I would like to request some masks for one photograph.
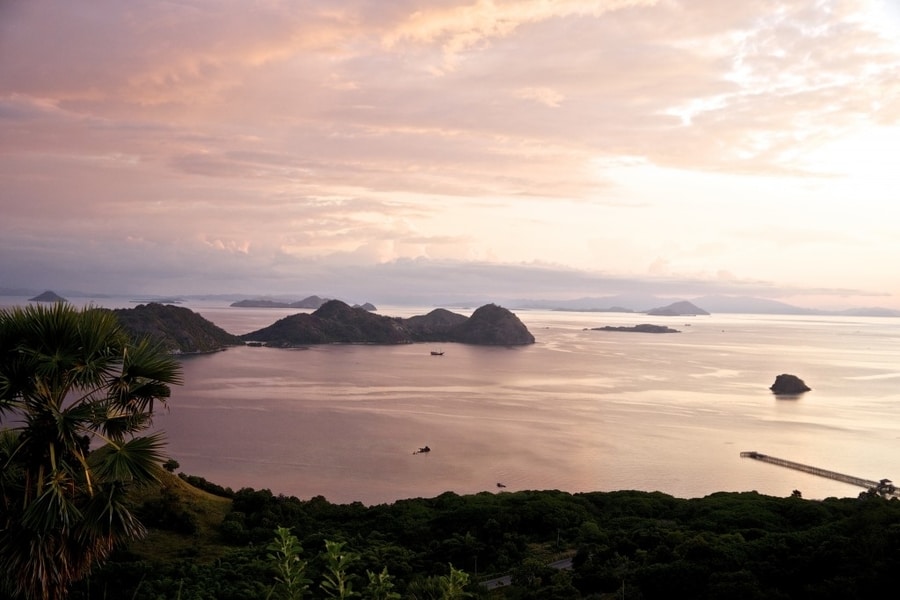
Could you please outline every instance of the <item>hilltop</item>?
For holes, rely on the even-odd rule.
[[[161,471],[158,475],[160,484],[132,492],[132,498],[138,505],[139,518],[148,529],[148,536],[130,543],[130,551],[146,560],[164,562],[176,556],[201,556],[208,560],[221,556],[228,550],[220,531],[223,522],[232,509],[232,500],[228,497],[211,493],[193,485],[195,481],[205,481],[198,478]]]
[[[242,345],[243,341],[238,337],[227,332],[188,308],[156,303],[151,303],[128,309],[114,309],[115,313],[123,327],[135,337],[148,336],[160,343],[169,351],[175,353],[199,353],[216,351],[228,346]]]
[[[678,301],[665,306],[656,308],[647,311],[647,314],[653,316],[685,316],[708,315],[711,314],[688,301]]]

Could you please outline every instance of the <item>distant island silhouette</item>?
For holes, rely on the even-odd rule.
[[[29,299],[29,301],[36,302],[67,302],[68,300],[52,291],[49,290]]]
[[[688,301],[677,301],[666,306],[650,309],[646,314],[652,316],[684,316],[709,315],[710,313]]]
[[[508,310],[494,304],[488,304],[479,308],[469,317],[438,308],[425,315],[408,318],[390,317],[374,314],[361,307],[352,307],[339,300],[330,300],[312,314],[302,313],[286,317],[267,327],[241,336],[244,341],[278,347],[295,347],[314,344],[339,343],[361,343],[398,344],[418,342],[453,342],[483,345],[524,345],[534,343],[534,337],[518,317]]]
[[[664,326],[649,324],[641,324],[633,326],[608,326],[591,328],[595,331],[635,332],[644,333],[652,333],[656,334],[661,333],[679,333],[681,331]]]

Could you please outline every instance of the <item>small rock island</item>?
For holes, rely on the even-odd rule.
[[[769,389],[776,395],[797,395],[811,390],[802,379],[794,375],[788,374],[781,374],[776,377],[775,381]]]

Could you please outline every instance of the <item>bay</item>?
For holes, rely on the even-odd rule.
[[[855,496],[862,490],[837,482],[739,457],[742,450],[754,450],[798,462],[876,480],[900,475],[896,451],[900,437],[900,323],[897,319],[739,315],[663,319],[634,314],[517,311],[537,339],[533,346],[506,348],[443,344],[444,356],[431,356],[432,345],[329,345],[293,350],[244,347],[184,360],[186,384],[174,392],[169,413],[157,421],[168,432],[171,452],[186,471],[235,488],[247,486],[304,498],[321,495],[334,502],[382,503],[409,497],[433,497],[445,491],[472,493],[488,490],[557,489],[573,492],[629,489],[661,491],[681,497],[697,497],[720,491],[750,491],[786,497],[796,488],[806,497]],[[197,307],[198,312],[232,332],[244,333],[278,319],[270,310]],[[801,376],[814,390],[794,400],[777,399],[768,389],[776,375],[787,372]],[[677,335],[592,331],[590,327],[660,323],[681,330]],[[377,312],[397,316],[425,314],[430,308],[383,307]],[[427,444],[432,452],[413,454]]]
[[[442,344],[443,356],[431,356],[434,345],[327,345],[295,350],[246,347],[182,358],[186,383],[175,388],[167,410],[157,416],[154,427],[166,431],[169,454],[181,463],[181,470],[233,488],[251,487],[304,498],[320,495],[333,502],[384,503],[402,498],[529,489],[558,489],[571,492],[631,489],[663,492],[682,497],[700,497],[719,491],[750,491],[780,496],[799,490],[805,498],[856,496],[861,488],[740,457],[740,452],[750,450],[869,479],[900,479],[900,318],[722,315],[698,317],[650,317],[642,314],[515,311],[536,337],[535,345],[511,348]],[[228,331],[239,334],[262,327],[297,310],[233,308],[210,300],[186,305]],[[801,376],[814,390],[794,399],[777,399],[768,388],[780,372]],[[594,331],[592,327],[634,325],[644,323],[668,325],[681,333],[664,334]],[[431,307],[379,307],[378,313],[401,317],[427,313]],[[427,444],[432,452],[415,455],[414,450]]]

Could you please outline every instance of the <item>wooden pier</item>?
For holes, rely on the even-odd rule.
[[[846,483],[872,491],[886,497],[900,497],[900,491],[887,479],[876,481],[819,468],[771,456],[754,451],[741,452],[741,457],[749,458],[827,478]]]

